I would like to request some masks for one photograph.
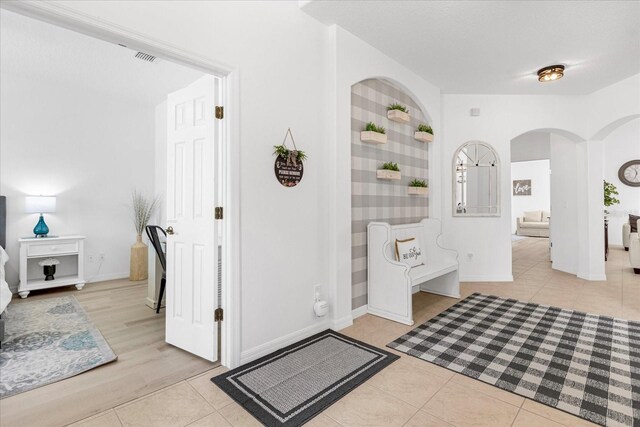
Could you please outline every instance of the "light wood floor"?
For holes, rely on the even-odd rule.
[[[131,282],[126,280],[87,284],[81,292],[71,288],[34,292],[25,300],[16,299],[14,303],[25,303],[37,299],[71,295],[76,297],[93,323],[101,332],[117,356],[118,360],[74,377],[7,398],[0,401],[0,423],[1,427],[20,426],[62,426],[101,412],[196,375],[211,369],[216,365],[169,345],[164,342],[164,310],[159,314],[145,305],[147,287],[146,282]]]

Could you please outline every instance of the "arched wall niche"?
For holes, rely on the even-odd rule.
[[[594,140],[602,140],[606,139],[609,135],[617,129],[630,122],[637,119],[640,119],[640,114],[633,114],[621,118],[616,120],[605,126],[597,132],[594,135],[591,139]]]
[[[430,143],[420,142],[414,138],[414,133],[419,124],[424,123],[434,126],[432,118],[415,97],[404,87],[391,79],[383,77],[363,79],[351,86],[351,271],[352,309],[356,309],[367,304],[367,240],[366,229],[369,222],[378,221],[394,224],[414,223],[429,216],[429,196],[408,195],[407,191],[408,184],[413,178],[429,181],[429,163]],[[387,143],[375,144],[361,140],[361,133],[369,121],[386,129]],[[411,120],[407,123],[398,123],[387,118],[387,106],[396,102],[407,106]],[[400,176],[395,179],[385,179],[378,177],[377,171],[382,169],[382,164],[389,162],[398,164]]]

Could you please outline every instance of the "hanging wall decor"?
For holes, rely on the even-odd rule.
[[[274,154],[276,157],[274,168],[274,172],[279,183],[286,187],[292,187],[297,185],[302,178],[304,170],[303,161],[307,158],[305,152],[297,150],[297,148],[290,128],[287,129],[282,145],[274,146]],[[289,150],[286,146],[287,137],[291,137],[293,148],[293,150]]]

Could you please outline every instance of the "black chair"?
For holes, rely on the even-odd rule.
[[[151,242],[160,261],[163,270],[162,275],[160,287],[159,297],[157,305],[156,313],[159,313],[165,288],[166,282],[166,266],[165,253],[163,252],[161,243],[158,232],[159,229],[166,238],[167,236],[165,231],[162,227],[155,225],[147,225],[146,228],[146,232],[150,241]]]

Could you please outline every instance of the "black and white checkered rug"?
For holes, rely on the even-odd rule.
[[[536,401],[605,426],[640,426],[640,322],[636,322],[490,296],[475,293],[388,345],[392,348]]]

